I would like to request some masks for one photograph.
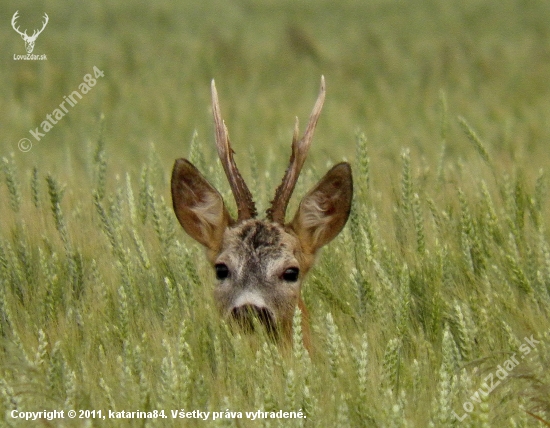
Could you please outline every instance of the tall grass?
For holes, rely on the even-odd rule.
[[[81,200],[75,207],[63,202],[68,187],[38,168],[27,178],[18,173],[14,159],[3,158],[5,192],[10,199],[12,213],[4,218],[1,250],[2,410],[71,409],[135,410],[176,409],[243,412],[243,420],[219,419],[220,425],[253,426],[451,426],[457,423],[453,414],[468,415],[463,423],[470,426],[505,424],[534,427],[537,422],[527,411],[548,419],[548,402],[540,387],[550,383],[545,368],[550,356],[550,253],[546,231],[545,177],[542,173],[534,182],[498,169],[486,151],[480,153],[486,169],[475,175],[470,166],[446,162],[440,179],[435,169],[419,172],[408,148],[401,153],[401,171],[395,170],[397,187],[393,193],[364,181],[371,161],[364,134],[357,135],[356,194],[350,225],[320,258],[305,285],[304,295],[311,312],[314,351],[310,356],[301,345],[301,328],[295,328],[294,350],[288,355],[264,337],[250,337],[230,331],[214,311],[211,295],[212,274],[199,249],[179,231],[167,201],[161,195],[167,182],[148,183],[154,169],[154,152],[141,177],[129,175],[101,197],[97,185],[110,176],[108,163],[100,153],[104,144],[100,138],[93,164],[107,175],[78,190]],[[502,384],[466,413],[463,405],[514,352],[518,356],[525,337],[541,341],[504,380]],[[244,411],[282,411],[302,411],[306,418],[289,420],[263,419],[254,422],[246,419]],[[278,180],[258,177],[260,187],[273,188]],[[304,174],[310,186],[321,172]],[[210,172],[222,183],[219,165]],[[155,423],[178,425],[181,421],[169,419]],[[300,313],[296,313],[295,326],[300,326]],[[468,125],[466,137],[475,135]],[[450,134],[448,140],[464,137]],[[390,208],[390,219],[382,214]]]

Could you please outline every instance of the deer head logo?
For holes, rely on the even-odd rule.
[[[313,264],[318,250],[333,239],[343,228],[350,212],[352,196],[352,178],[350,165],[346,163],[337,164],[304,196],[291,222],[285,221],[286,209],[308,152],[325,97],[325,85],[323,77],[319,95],[312,112],[303,137],[299,139],[298,120],[295,126],[290,163],[264,219],[256,219],[257,212],[250,192],[235,163],[226,126],[221,116],[216,88],[212,80],[212,98],[217,150],[237,204],[238,213],[237,220],[231,217],[220,194],[188,160],[182,158],[175,161],[171,185],[173,204],[176,216],[186,232],[206,248],[208,257],[217,278],[214,296],[221,315],[248,329],[253,328],[254,317],[274,336],[288,343],[292,337],[292,318],[297,305],[302,312],[302,324],[305,346],[309,349],[308,338],[307,314],[300,292],[302,280]]]
[[[21,36],[25,42],[25,46],[26,50],[29,54],[33,52],[35,42],[37,38],[45,28],[49,20],[48,16],[45,12],[44,17],[43,27],[39,30],[34,30],[32,35],[30,36],[27,35],[26,30],[23,32],[20,31],[18,25],[16,28],[16,21],[18,17],[18,11],[16,11],[12,18],[12,26],[17,33],[21,35]]]

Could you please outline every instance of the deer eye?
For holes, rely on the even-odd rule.
[[[229,275],[229,270],[226,264],[221,263],[215,265],[216,277],[218,280],[222,280],[227,278]]]
[[[299,274],[299,270],[300,269],[292,267],[294,268],[290,268],[286,269],[282,275],[282,279],[285,281],[290,282],[295,282],[298,280]]]

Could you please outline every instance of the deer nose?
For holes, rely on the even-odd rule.
[[[231,311],[231,316],[243,329],[250,331],[254,331],[255,318],[260,324],[264,326],[269,333],[275,333],[275,320],[273,315],[268,308],[251,304],[245,304],[234,307]]]

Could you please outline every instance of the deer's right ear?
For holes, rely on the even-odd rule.
[[[231,224],[232,220],[219,193],[204,177],[195,166],[185,159],[176,159],[174,166],[171,181],[171,189],[173,205],[176,216],[184,229],[191,237],[212,251],[219,251],[225,229]]]

